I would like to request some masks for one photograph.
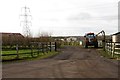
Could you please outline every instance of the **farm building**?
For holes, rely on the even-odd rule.
[[[13,37],[18,38],[19,37],[24,38],[24,36],[22,34],[18,33],[3,33],[4,32],[0,33],[1,34],[2,34],[2,37]]]
[[[69,37],[66,39],[68,41],[66,42],[77,41],[77,38],[73,37]]]
[[[4,32],[0,33],[2,36],[2,43],[3,45],[14,44],[19,43],[24,40],[24,36],[22,34],[18,33],[2,33]]]
[[[120,32],[113,34],[112,37],[112,42],[120,42]]]

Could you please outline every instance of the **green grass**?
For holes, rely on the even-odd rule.
[[[2,51],[2,54],[16,54],[16,50],[10,50],[8,51]],[[24,50],[19,50],[19,53],[28,53],[32,51],[30,49],[26,49]],[[38,51],[34,49],[33,51]]]
[[[105,51],[101,50],[99,50],[99,52],[101,55],[102,56],[108,58],[112,58],[112,55],[109,53]]]
[[[19,61],[32,60],[41,59],[50,57],[58,54],[58,52],[52,51],[51,52],[49,51],[44,53],[40,52],[39,51],[39,55],[37,50],[34,50],[32,51],[37,53],[33,53],[33,56],[31,56],[31,50],[19,50],[19,59],[17,59],[17,55],[14,55],[2,56],[3,63],[6,62],[4,63],[14,61]],[[9,51],[2,51],[2,54],[16,54],[16,50],[11,50]],[[26,54],[22,54],[22,53],[26,53]],[[27,54],[28,52],[30,54]]]
[[[103,51],[102,49],[100,50],[98,50],[101,55],[101,56],[111,59],[120,59],[120,54],[114,54],[114,56],[111,56],[113,55],[109,52],[107,51]]]

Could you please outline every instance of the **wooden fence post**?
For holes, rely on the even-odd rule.
[[[55,51],[57,51],[57,42],[55,42]]]
[[[40,43],[38,43],[38,55],[39,57],[40,47]]]
[[[44,53],[44,44],[42,42],[42,53]]]
[[[18,49],[18,45],[17,43],[16,47],[17,59],[19,59],[19,54]]]
[[[33,53],[32,44],[30,48],[31,48],[31,55],[33,58]]]
[[[112,57],[114,58],[115,47],[115,43],[114,41],[113,50]]]
[[[46,42],[46,51],[48,54],[48,42]]]
[[[112,51],[113,46],[112,45],[112,41],[111,44],[111,54],[113,50]]]
[[[109,41],[109,53],[112,53],[110,52],[111,50],[111,44],[110,46],[111,43]]]
[[[50,41],[50,53],[52,51],[51,48],[52,45]]]
[[[105,52],[105,40],[102,40],[103,49]]]

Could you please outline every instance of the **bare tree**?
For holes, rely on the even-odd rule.
[[[51,34],[47,32],[40,32],[38,33],[39,41],[44,42],[50,42],[51,40]]]

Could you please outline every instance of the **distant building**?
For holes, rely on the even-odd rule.
[[[75,37],[69,37],[66,39],[68,41],[66,42],[77,41],[77,38]]]

